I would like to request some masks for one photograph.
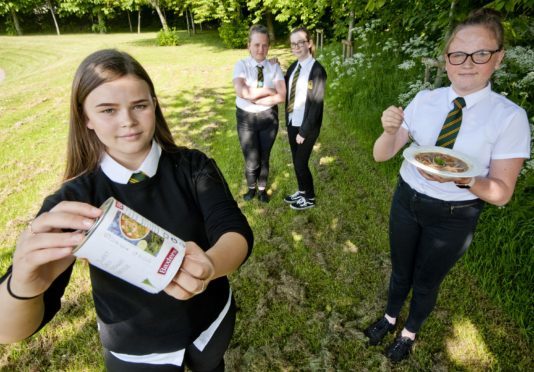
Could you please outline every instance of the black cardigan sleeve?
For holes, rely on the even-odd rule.
[[[308,86],[303,123],[299,130],[299,134],[303,137],[306,138],[311,132],[319,130],[322,124],[324,102],[327,74],[322,65],[316,61],[313,66],[309,76]]]
[[[199,151],[192,151],[192,185],[197,202],[202,212],[209,241],[212,246],[224,233],[231,232],[235,232],[241,234],[246,240],[248,244],[247,258],[250,256],[253,245],[253,234],[246,218],[241,211],[234,199],[220,170],[213,159],[209,158]]]

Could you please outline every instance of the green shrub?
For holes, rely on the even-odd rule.
[[[246,47],[247,43],[248,33],[249,28],[246,22],[240,21],[235,20],[234,22],[223,22],[219,28],[218,31],[221,38],[226,47],[231,48],[241,48]]]
[[[174,27],[166,31],[164,30],[160,30],[157,35],[157,45],[162,46],[175,46],[179,45],[179,40],[178,31]]]

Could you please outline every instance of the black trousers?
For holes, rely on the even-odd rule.
[[[192,372],[222,372],[225,370],[224,355],[229,345],[234,330],[236,315],[236,307],[233,301],[231,307],[215,333],[202,352],[192,344],[185,349],[184,362],[181,367],[169,364],[161,365],[141,363],[132,363],[123,361],[117,358],[106,349],[104,349],[104,357],[106,370],[112,372],[181,372],[185,370],[184,363]]]
[[[269,166],[270,154],[279,128],[278,107],[274,106],[268,110],[257,113],[250,113],[239,108],[236,108],[237,129],[240,143],[245,161],[245,175],[248,188],[254,188],[257,186],[261,188],[266,188],[269,174]]]
[[[479,199],[464,201],[448,202],[430,197],[415,191],[400,178],[393,199],[390,215],[390,228],[389,233],[392,268],[386,313],[390,316],[397,318],[411,288],[412,298],[405,328],[410,331],[416,333],[433,309],[437,300],[439,287],[448,272],[466,251],[472,240],[479,216],[485,203]]]
[[[315,198],[315,195],[313,179],[309,166],[309,160],[315,144],[319,135],[319,131],[312,133],[307,136],[302,144],[297,144],[296,137],[299,132],[299,127],[295,127],[290,125],[287,128],[289,142],[291,150],[293,163],[298,185],[298,190],[305,192],[306,198]]]

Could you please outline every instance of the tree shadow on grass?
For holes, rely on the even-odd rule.
[[[37,371],[60,370],[81,370],[92,371],[103,370],[103,361],[94,312],[94,306],[87,304],[92,304],[92,298],[90,292],[84,292],[77,296],[63,300],[62,308],[55,318],[42,329],[39,333],[20,343],[0,346],[3,355],[0,370],[5,371]]]

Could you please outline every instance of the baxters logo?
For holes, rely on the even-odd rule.
[[[178,252],[174,247],[172,247],[165,258],[158,271],[159,274],[165,275],[172,262],[176,256],[177,256]]]
[[[123,210],[123,204],[121,202],[117,201],[116,202],[116,208],[120,210]]]

